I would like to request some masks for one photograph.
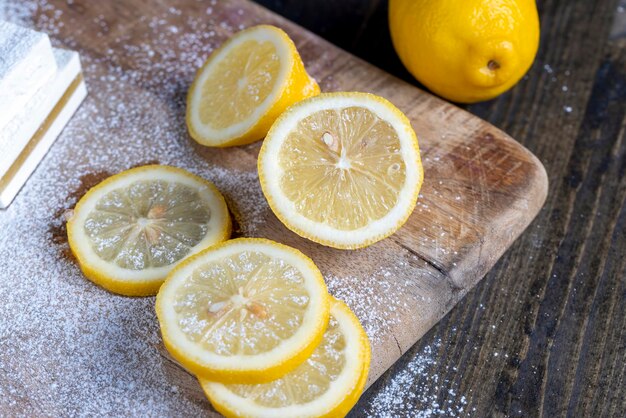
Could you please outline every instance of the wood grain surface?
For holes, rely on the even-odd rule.
[[[548,185],[544,167],[530,152],[501,131],[469,113],[428,94],[335,47],[322,39],[246,0],[217,1],[213,6],[213,21],[226,23],[203,28],[217,32],[217,44],[231,35],[232,29],[262,23],[272,23],[284,28],[296,42],[306,66],[325,91],[369,91],[388,98],[409,116],[419,137],[425,169],[425,180],[418,206],[406,225],[395,235],[367,249],[358,251],[342,251],[326,248],[302,239],[284,228],[266,206],[261,213],[265,221],[257,234],[296,247],[313,258],[327,277],[348,287],[357,287],[353,278],[367,280],[393,268],[393,286],[373,289],[372,309],[381,309],[380,300],[394,308],[380,311],[380,323],[371,336],[373,345],[372,367],[369,384],[375,380],[451,309],[490,269],[533,219],[544,203]],[[65,23],[54,36],[59,42],[72,38],[71,46],[86,56],[108,57],[112,63],[128,71],[140,67],[123,51],[151,43],[140,23],[172,6],[188,14],[202,14],[207,6],[201,2],[185,0],[168,2],[135,0],[104,2],[75,1],[57,4]],[[209,164],[251,172],[255,170],[259,144],[234,149],[216,150],[193,145]],[[174,364],[162,349],[164,363],[172,377],[180,382],[180,387],[201,402],[205,402],[194,379]],[[182,72],[169,75],[182,87],[188,86],[194,74]],[[87,70],[105,76],[108,67],[95,65]],[[182,88],[173,92],[172,101],[185,93]],[[236,207],[237,196],[227,196],[228,200]],[[136,88],[158,89],[164,86],[148,85]],[[184,30],[185,21],[181,19],[175,23]],[[106,33],[97,23],[106,22]]]
[[[539,54],[530,72],[513,90],[492,101],[465,107],[469,111],[506,131],[535,153],[546,166],[550,183],[548,199],[537,219],[475,288],[363,396],[353,416],[375,409],[384,393],[404,394],[421,393],[396,411],[417,412],[432,409],[432,403],[465,407],[461,416],[492,417],[624,417],[626,413],[626,170],[626,0],[537,0],[542,32]],[[418,84],[402,66],[390,45],[385,0],[360,0],[301,2],[258,0],[269,7],[408,82]],[[393,390],[395,384],[426,352],[434,359],[401,390]],[[432,376],[438,376],[438,383],[433,385]],[[323,17],[313,12],[322,9]]]

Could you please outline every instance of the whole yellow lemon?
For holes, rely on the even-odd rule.
[[[539,40],[539,22],[535,0],[389,0],[389,23],[394,46],[401,60],[414,77],[436,94],[456,102],[470,103],[490,99],[509,89],[518,82],[531,66],[537,51]]]

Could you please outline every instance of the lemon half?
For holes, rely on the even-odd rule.
[[[274,121],[285,108],[298,101],[319,93],[319,85],[307,73],[294,43],[284,31],[271,25],[260,25],[238,32],[226,41],[222,47],[214,51],[197,74],[188,92],[186,121],[190,134],[195,140],[203,145],[221,147],[247,144],[263,138]]]
[[[258,168],[262,189],[274,213],[288,228],[302,236],[319,243],[336,248],[351,249],[365,247],[390,235],[402,226],[414,209],[423,178],[423,173],[417,138],[407,117],[388,101],[380,97],[365,93],[327,93],[303,101],[289,108],[274,124],[263,143],[258,160]]]

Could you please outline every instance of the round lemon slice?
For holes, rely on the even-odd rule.
[[[158,293],[156,309],[165,345],[174,358],[194,374],[211,380],[230,383],[257,383],[275,379],[290,371],[305,360],[320,342],[329,319],[329,296],[321,273],[312,261],[298,250],[264,239],[242,239],[225,242],[200,253],[181,263],[170,275]]]
[[[183,258],[228,238],[231,231],[231,221],[224,198],[212,183],[175,167],[151,165],[128,170],[111,177],[91,189],[80,199],[67,222],[68,239],[70,247],[86,277],[112,292],[130,296],[154,295],[174,266]]]
[[[198,143],[209,146],[222,147],[247,144],[263,138],[274,121],[286,107],[300,100],[318,94],[320,90],[315,80],[308,75],[297,50],[293,42],[285,32],[276,27],[268,25],[260,25],[238,32],[225,42],[222,47],[214,51],[197,74],[188,92],[186,120],[190,134]]]
[[[423,178],[423,173],[417,138],[407,117],[388,101],[380,97],[364,93],[327,93],[305,100],[291,107],[275,122],[263,143],[258,160],[258,168],[262,189],[274,213],[289,229],[304,237],[327,246],[344,249],[353,249],[367,246],[392,234],[404,224],[414,209]]]
[[[200,378],[200,384],[215,408],[225,416],[240,417],[333,417],[344,416],[358,400],[366,383],[370,361],[370,346],[366,335],[358,320],[346,305],[342,302],[334,300],[331,306],[329,325],[320,344],[309,358],[296,369],[275,381],[254,385],[222,384]]]

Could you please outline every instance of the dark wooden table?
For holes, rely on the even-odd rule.
[[[483,281],[365,394],[352,415],[377,414],[421,416],[431,410],[435,415],[581,417],[626,417],[626,0],[538,0],[542,32],[538,56],[528,75],[511,91],[494,100],[466,108],[504,130],[534,152],[545,165],[551,183],[546,205],[535,221]],[[321,35],[345,49],[410,82],[417,84],[399,62],[391,45],[386,21],[387,3],[381,0],[321,0],[306,2],[282,0],[256,0],[262,4]]]

